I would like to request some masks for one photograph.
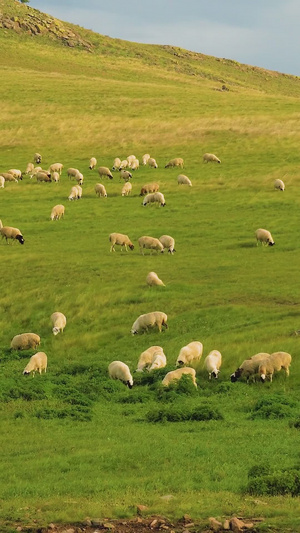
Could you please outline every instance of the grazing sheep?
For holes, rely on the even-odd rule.
[[[121,162],[120,158],[116,157],[114,160],[112,169],[113,171],[115,170],[119,170],[121,163]]]
[[[196,373],[195,369],[187,367],[183,367],[173,371],[168,372],[162,381],[162,385],[167,387],[173,382],[181,379],[183,375],[190,375],[192,379],[194,385],[197,389],[196,377]]]
[[[259,242],[266,246],[269,245],[269,246],[273,246],[275,243],[270,232],[268,230],[259,228],[261,229],[256,230],[255,234],[257,242],[257,247]]]
[[[159,252],[163,253],[164,249],[164,248],[161,242],[157,239],[152,237],[147,236],[143,236],[138,239],[138,240],[140,251],[141,254],[144,255],[143,250],[144,249],[156,250],[158,254],[158,252]]]
[[[34,164],[32,163],[28,163],[26,168],[25,173],[27,175],[31,173],[34,169]]]
[[[66,325],[66,318],[64,314],[60,312],[54,312],[51,316],[52,325],[53,325],[52,331],[54,335],[56,335],[60,332],[64,333],[63,332]]]
[[[8,245],[8,239],[17,240],[20,244],[24,244],[25,240],[19,229],[17,228],[7,226],[3,226],[1,219],[0,222],[0,233],[2,237],[2,239],[5,238]]]
[[[76,185],[75,188],[77,188],[78,193],[77,195],[77,199],[81,199],[82,197],[82,191],[83,191],[81,186],[80,185]]]
[[[128,161],[126,158],[124,161],[123,159],[120,163],[119,167],[119,171],[120,171],[127,168],[128,166]]]
[[[71,181],[72,178],[75,178],[76,180],[76,178],[80,173],[79,169],[73,168],[72,167],[67,169],[67,175]]]
[[[54,206],[51,212],[50,219],[53,220],[58,220],[63,217],[64,217],[65,209],[64,205],[60,204]]]
[[[139,332],[148,331],[148,328],[157,326],[160,333],[162,331],[162,327],[168,328],[167,321],[167,316],[164,312],[155,311],[157,312],[152,312],[145,314],[139,316],[133,324],[131,331],[132,335],[138,334]]]
[[[39,347],[40,341],[40,336],[34,333],[24,333],[14,336],[13,338],[10,345],[11,349],[15,350],[19,350],[36,349],[38,345]]]
[[[55,171],[55,172],[52,173],[52,181],[57,182],[61,181],[60,180],[60,175],[59,173]]]
[[[38,171],[35,175],[37,182],[51,182],[51,174],[46,172],[47,171]]]
[[[162,347],[158,346],[152,346],[148,348],[148,349],[141,353],[139,359],[137,367],[136,372],[142,372],[145,370],[149,370],[150,367],[155,357],[164,353]]]
[[[80,187],[83,183],[84,178],[82,173],[79,172],[75,178],[75,179],[77,182]]]
[[[156,370],[162,368],[164,368],[167,364],[167,360],[165,355],[162,351],[162,353],[158,352],[153,355],[153,357],[151,365],[149,368],[149,372],[153,371],[151,370]]]
[[[158,168],[158,165],[155,159],[153,158],[149,158],[148,161],[148,166],[152,168]]]
[[[165,286],[165,285],[161,279],[159,278],[155,272],[149,272],[146,278],[146,281],[149,286]]]
[[[38,153],[35,153],[34,155],[34,159],[33,157],[35,163],[38,164],[40,164],[42,160],[42,156]]]
[[[142,205],[145,206],[148,204],[153,203],[158,203],[160,207],[161,205],[163,208],[166,204],[164,196],[161,192],[157,192],[153,193],[150,193],[145,196]]]
[[[36,371],[38,371],[40,375],[41,374],[43,370],[46,374],[47,364],[47,355],[43,352],[37,352],[37,353],[33,355],[30,359],[23,372],[23,375],[27,375],[31,373],[32,372],[34,378],[34,376]]]
[[[97,159],[94,157],[93,156],[90,160],[89,165],[89,169],[93,170],[96,167],[97,163]]]
[[[148,161],[150,158],[150,154],[144,154],[142,157],[142,165],[146,165]]]
[[[203,352],[203,343],[196,341],[194,341],[181,348],[176,362],[176,366],[183,366],[187,365],[189,366],[194,365],[192,366],[197,366],[202,356]]]
[[[128,164],[130,167],[133,162],[134,161],[136,160],[136,156],[135,155],[131,155],[127,157]]]
[[[131,170],[134,171],[139,169],[139,160],[137,159],[135,159],[130,165]]]
[[[191,181],[186,175],[180,174],[177,178],[178,185],[182,185],[181,184],[185,185],[192,186],[192,182]]]
[[[133,386],[133,379],[128,366],[124,363],[120,361],[113,361],[113,362],[109,364],[108,368],[109,376],[113,379],[117,379],[123,382],[131,389]]]
[[[170,254],[174,254],[172,253],[176,252],[175,247],[175,242],[174,238],[168,235],[162,235],[159,239],[162,244],[164,248],[164,249],[168,249],[168,251]]]
[[[68,197],[68,200],[77,200],[79,197],[79,192],[77,186],[73,186],[71,189],[70,193]]]
[[[221,163],[221,161],[216,155],[209,153],[205,153],[203,156],[203,162],[207,162],[206,163],[210,162],[214,162]]]
[[[124,179],[126,181],[130,181],[128,180],[132,178],[132,174],[129,171],[125,170],[122,169],[120,172],[120,179]]]
[[[110,252],[115,251],[114,245],[120,245],[121,247],[121,252],[124,245],[126,252],[128,251],[127,246],[132,250],[134,249],[134,246],[128,236],[123,234],[117,233],[111,233],[109,236],[109,240],[111,243]]]
[[[105,187],[102,183],[97,183],[94,188],[95,192],[98,197],[107,197],[107,193]]]
[[[102,177],[106,177],[110,179],[113,179],[113,177],[109,168],[107,167],[102,167],[102,166],[98,168],[98,172],[101,180]]]
[[[158,192],[159,188],[159,184],[155,182],[151,183],[149,183],[144,185],[141,189],[140,196],[143,196],[149,193],[151,193]]]
[[[50,165],[49,170],[51,174],[55,172],[56,172],[60,175],[61,175],[63,168],[63,164],[59,163],[54,163]]]
[[[11,174],[7,172],[3,172],[1,175],[3,178],[4,176],[5,181],[14,182],[18,182],[18,179],[16,178]]]
[[[278,372],[282,369],[284,369],[286,373],[286,376],[289,376],[289,367],[291,363],[292,358],[290,354],[286,352],[273,352],[270,356],[260,363],[259,368],[259,372],[261,381],[265,382],[266,378],[267,378],[272,382],[274,372]]]
[[[30,179],[31,179],[36,176],[37,173],[41,171],[43,171],[42,167],[38,166],[39,167],[34,167],[34,168],[30,173]],[[48,171],[44,171],[47,172],[48,174]]]
[[[131,193],[132,187],[131,183],[129,182],[125,182],[124,186],[122,188],[121,195],[123,196],[127,196]]]
[[[9,172],[8,173],[12,175],[12,176],[18,180],[22,180],[22,174],[21,170],[15,169],[11,169],[7,171]]]
[[[271,355],[263,352],[255,355],[248,359],[244,360],[237,370],[231,375],[231,382],[235,382],[241,377],[246,377],[248,383],[251,376],[255,381],[255,376],[258,372],[260,363],[266,359]]]
[[[171,159],[165,166],[165,168],[170,168],[179,167],[183,168],[184,164],[184,162],[182,158],[173,158],[175,159]]]
[[[222,362],[222,357],[221,353],[217,350],[212,350],[205,359],[204,362],[204,367],[208,372],[210,381],[212,376],[215,378],[218,378],[218,376]]]
[[[280,179],[275,179],[274,184],[274,188],[279,190],[283,191],[285,190],[285,186],[284,182]]]
[[[1,174],[0,176],[0,188],[4,188],[5,183],[5,179]]]

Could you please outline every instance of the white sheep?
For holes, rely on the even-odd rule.
[[[211,377],[218,378],[218,376],[222,362],[222,357],[221,353],[217,350],[212,350],[205,359],[204,362],[204,367],[207,371],[209,376],[210,381]]]
[[[142,157],[142,165],[146,165],[148,161],[150,158],[150,154],[144,154]]]
[[[98,169],[98,172],[101,180],[102,177],[106,177],[110,179],[113,179],[113,176],[109,168],[108,167],[104,167],[100,166]]]
[[[64,329],[66,325],[66,318],[64,314],[60,312],[55,312],[51,315],[52,327],[53,325],[52,330],[53,334],[56,335],[61,332],[63,333]]]
[[[46,171],[41,170],[36,173],[35,176],[38,182],[51,182],[51,174]]]
[[[141,189],[140,196],[143,196],[149,193],[151,193],[158,192],[159,188],[159,184],[155,182],[151,183],[149,183],[144,185]]]
[[[120,158],[116,157],[114,160],[112,168],[112,170],[119,170],[120,164],[121,166],[121,162]]]
[[[81,174],[79,170],[75,168],[71,168],[73,167],[67,169],[67,175],[69,178],[70,179],[74,178],[76,179],[79,174]]]
[[[175,158],[171,160],[165,165],[165,168],[170,168],[179,167],[183,168],[184,164],[184,162],[182,158]]]
[[[4,171],[1,175],[3,178],[4,176],[5,181],[14,182],[18,182],[18,179],[14,177],[11,173],[5,172]]]
[[[284,369],[286,373],[286,376],[289,376],[289,367],[291,363],[292,359],[291,355],[286,352],[273,352],[270,356],[260,363],[259,368],[259,372],[261,381],[265,382],[266,378],[267,378],[272,382],[274,372],[278,372],[282,369]]]
[[[180,174],[177,178],[178,185],[185,185],[192,186],[192,182],[191,181],[186,175]]]
[[[31,179],[36,176],[37,173],[41,171],[43,171],[42,167],[38,166],[37,167],[33,167],[35,168],[30,172],[30,179]]]
[[[137,159],[135,159],[130,165],[131,170],[134,171],[139,169],[139,160]]]
[[[214,162],[221,163],[221,160],[215,155],[211,153],[205,153],[203,156],[203,162],[207,162],[206,163],[210,162]]]
[[[132,174],[128,171],[123,169],[120,172],[120,179],[124,179],[126,181],[130,181],[128,180],[132,178]]]
[[[79,193],[77,186],[73,186],[71,189],[70,193],[68,197],[68,200],[77,200],[79,196],[78,197]]]
[[[34,155],[34,159],[33,157],[35,163],[38,164],[40,164],[42,160],[42,156],[38,153],[35,153]]]
[[[274,184],[274,188],[278,190],[284,191],[285,190],[285,186],[284,182],[280,179],[275,179]]]
[[[63,168],[63,164],[61,163],[54,163],[50,165],[49,170],[52,175],[55,171],[56,172],[60,175],[61,175]]]
[[[132,335],[138,334],[139,332],[148,331],[148,328],[157,326],[160,333],[162,331],[162,327],[168,329],[167,320],[167,315],[162,312],[156,311],[145,314],[141,315],[134,321],[131,331]]]
[[[22,180],[22,174],[21,170],[17,169],[12,169],[8,170],[8,173],[12,175],[15,179],[20,180]]]
[[[58,172],[54,171],[52,174],[52,181],[56,182],[56,183],[60,181],[60,174]]]
[[[119,167],[119,171],[123,170],[121,169],[126,169],[128,166],[128,161],[126,158],[124,161],[123,159],[120,163]]]
[[[153,357],[151,365],[149,368],[149,372],[163,368],[167,365],[167,360],[165,355],[162,351],[162,353],[157,353],[153,355]]]
[[[94,157],[93,156],[90,160],[89,165],[89,169],[93,170],[96,167],[97,163],[97,159]]]
[[[109,236],[109,240],[111,244],[110,251],[115,251],[114,245],[120,245],[121,247],[121,252],[124,245],[126,252],[128,251],[127,246],[132,250],[134,249],[134,246],[128,236],[120,233],[111,233]]]
[[[145,370],[149,370],[149,369],[152,364],[153,360],[156,356],[156,355],[163,354],[163,348],[160,346],[151,346],[146,350],[144,351],[140,354],[137,367],[136,372],[142,372]]]
[[[182,347],[177,358],[176,362],[176,366],[198,366],[198,365],[203,353],[203,344],[198,341],[194,341],[183,347]]]
[[[11,239],[12,241],[17,240],[20,244],[24,245],[25,240],[22,234],[18,228],[6,226],[3,226],[1,219],[0,222],[0,233],[2,237],[2,239],[5,238],[8,245],[8,239]]]
[[[174,254],[172,253],[176,252],[175,247],[175,242],[174,238],[168,235],[162,235],[159,239],[162,244],[164,248],[164,249],[168,249],[168,251],[170,254]]]
[[[270,232],[269,231],[265,229],[259,228],[260,229],[256,230],[255,234],[257,242],[257,247],[259,242],[266,246],[269,245],[269,246],[273,246],[275,243]]]
[[[140,251],[140,252],[143,256],[144,254],[143,250],[145,249],[156,250],[157,254],[159,252],[163,253],[164,249],[163,245],[162,244],[159,240],[159,239],[148,236],[143,236],[138,239],[138,240]]]
[[[107,197],[107,193],[105,187],[102,183],[97,183],[94,188],[95,192],[98,197]]]
[[[161,192],[157,192],[153,193],[150,193],[145,196],[143,200],[143,204],[141,205],[145,206],[148,204],[154,203],[158,203],[160,207],[161,205],[163,208],[166,204],[164,196]]]
[[[56,204],[52,209],[50,217],[51,220],[58,220],[63,217],[64,217],[65,209],[64,205],[60,204]]]
[[[256,354],[250,358],[246,359],[231,376],[231,382],[235,382],[241,377],[246,377],[248,383],[251,376],[255,381],[255,376],[258,372],[260,363],[269,357],[271,355],[268,353],[261,352]]]
[[[109,364],[108,369],[109,375],[112,379],[116,379],[121,381],[125,383],[130,389],[133,387],[133,379],[128,366],[124,363],[120,361],[113,361],[113,362]]]
[[[149,272],[146,278],[146,283],[150,286],[165,286],[165,285],[155,272],[151,271],[152,272]]]
[[[22,333],[24,334],[19,334],[13,337],[10,347],[14,350],[19,350],[36,349],[38,345],[39,347],[40,341],[40,336],[34,333]]]
[[[25,172],[26,175],[31,174],[31,173],[34,169],[34,164],[30,162],[30,163],[27,164]]]
[[[4,188],[5,184],[5,179],[1,174],[0,176],[0,188]]]
[[[131,193],[132,187],[131,183],[129,182],[125,182],[124,186],[122,188],[121,195],[123,196],[127,196]]]
[[[168,372],[162,381],[162,385],[167,387],[173,382],[181,379],[183,375],[190,375],[192,379],[193,384],[197,389],[196,376],[196,372],[194,368],[187,367],[183,367],[173,371]]]
[[[136,156],[135,155],[131,155],[127,157],[128,165],[128,166],[132,166],[131,165],[133,162],[134,161],[136,160]]]
[[[148,160],[148,166],[152,168],[158,168],[158,165],[155,159],[150,157]]]
[[[47,366],[47,355],[43,352],[37,352],[37,353],[33,355],[30,359],[23,372],[23,376],[31,373],[32,372],[34,378],[34,376],[36,371],[38,371],[41,375],[43,370],[46,374]]]

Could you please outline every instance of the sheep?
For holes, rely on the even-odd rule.
[[[158,252],[159,252],[163,253],[164,249],[164,248],[161,242],[157,239],[152,237],[147,236],[143,236],[138,239],[138,240],[140,251],[141,254],[144,255],[143,250],[144,249],[156,250],[158,254]]]
[[[158,168],[158,165],[155,159],[153,158],[149,158],[148,161],[148,166],[152,168]]]
[[[203,156],[203,162],[207,163],[210,162],[216,162],[220,164],[221,162],[221,161],[216,155],[209,153],[205,153]]]
[[[75,188],[76,188],[78,192],[77,197],[77,199],[81,199],[82,197],[82,187],[80,185],[76,185]]]
[[[49,174],[45,171],[38,171],[35,176],[38,182],[52,182],[50,172]]]
[[[18,180],[22,180],[22,174],[21,170],[17,169],[11,169],[7,171],[9,172],[8,173],[12,175],[12,176]]]
[[[20,350],[35,349],[39,346],[40,342],[40,336],[34,333],[24,333],[14,336],[13,338],[10,345],[11,349],[16,350]]]
[[[152,346],[148,348],[148,349],[141,353],[139,358],[137,367],[136,372],[144,372],[142,371],[147,370],[151,367],[153,360],[157,357],[155,356],[160,355],[164,353],[162,347],[158,346]]]
[[[56,183],[60,181],[60,174],[57,172],[53,172],[52,175],[52,181],[56,182]]]
[[[270,232],[268,230],[260,228],[261,229],[256,230],[255,234],[257,242],[257,247],[259,242],[266,246],[269,245],[269,246],[273,246],[275,243]]]
[[[4,172],[0,175],[6,180],[4,181],[14,182],[18,182],[18,179],[16,178],[11,174],[7,172]]]
[[[84,178],[82,173],[79,172],[75,177],[75,179],[77,182],[80,187],[83,183]]]
[[[95,192],[98,197],[103,196],[103,197],[107,197],[107,193],[105,187],[102,183],[97,183],[94,188]]]
[[[128,165],[128,166],[132,166],[131,165],[133,162],[134,161],[136,160],[136,156],[135,155],[131,155],[127,157]]]
[[[132,187],[131,183],[129,182],[125,182],[124,186],[122,188],[121,195],[123,196],[127,196],[131,193]]]
[[[286,352],[273,352],[270,356],[260,363],[259,368],[260,380],[264,383],[267,377],[272,382],[274,372],[278,372],[282,369],[284,369],[286,373],[286,376],[289,376],[289,367],[291,363],[292,358],[290,354]]]
[[[149,372],[153,371],[151,370],[155,370],[166,367],[167,361],[165,354],[162,352],[163,353],[158,353],[154,354],[152,361],[152,363],[149,369]]]
[[[123,170],[121,169],[126,169],[128,166],[128,161],[126,158],[124,161],[123,159],[120,163],[119,167],[119,171]]]
[[[164,196],[161,192],[156,192],[154,193],[150,193],[145,196],[142,205],[145,206],[151,203],[158,203],[160,207],[161,205],[163,208],[166,204]]]
[[[71,168],[73,167],[67,169],[67,175],[71,181],[72,178],[77,178],[79,174],[81,174],[79,170],[75,168]]]
[[[175,247],[175,242],[174,238],[168,235],[162,235],[159,239],[162,244],[163,244],[165,250],[165,248],[167,248],[169,253],[172,254],[175,252],[176,252]]]
[[[53,325],[52,331],[54,335],[56,335],[60,332],[64,333],[63,332],[66,325],[66,318],[64,314],[60,312],[54,312],[51,316],[52,325]]]
[[[121,162],[120,158],[116,157],[114,160],[112,168],[112,170],[119,170],[120,164],[121,166]]]
[[[132,171],[134,171],[139,169],[139,161],[140,160],[136,159],[131,163],[130,167]]]
[[[120,233],[111,233],[109,236],[109,240],[111,244],[110,251],[115,251],[114,245],[120,245],[121,247],[121,252],[124,245],[126,252],[128,251],[127,246],[132,250],[134,249],[134,246],[128,236]]]
[[[125,170],[122,169],[120,172],[120,179],[124,179],[126,181],[130,181],[128,180],[132,178],[132,174],[129,171]]]
[[[146,281],[149,286],[165,286],[165,285],[161,279],[159,278],[155,272],[149,272],[146,278]]]
[[[191,181],[186,175],[180,174],[177,178],[178,185],[185,185],[192,186],[192,182]]]
[[[275,179],[274,184],[274,188],[278,190],[284,191],[285,190],[285,186],[284,182],[280,179]]]
[[[162,381],[162,385],[167,387],[173,382],[181,379],[183,375],[190,375],[192,379],[193,384],[197,389],[196,376],[196,372],[194,368],[187,367],[183,367],[173,371],[168,372]]]
[[[42,171],[43,171],[42,167],[38,166],[39,167],[34,167],[32,171],[30,173],[30,179],[31,179],[36,176],[37,172]]]
[[[0,222],[0,234],[2,235],[2,239],[5,238],[8,245],[8,239],[17,240],[20,244],[24,245],[25,240],[22,234],[18,228],[11,227],[7,226],[3,226],[1,219]]]
[[[173,158],[175,159],[171,159],[165,166],[165,168],[168,168],[179,167],[183,168],[184,164],[184,162],[182,158]]]
[[[51,174],[55,172],[59,173],[59,175],[61,175],[63,167],[63,164],[59,163],[54,163],[50,165],[49,170],[49,171]]]
[[[78,197],[79,193],[77,186],[73,186],[71,189],[70,193],[68,197],[68,200],[77,200],[79,196]]]
[[[108,370],[110,378],[115,379],[117,379],[123,382],[131,389],[133,386],[133,379],[128,366],[124,363],[120,361],[114,361],[108,365]]]
[[[60,204],[53,206],[51,213],[50,218],[53,222],[53,220],[58,220],[63,217],[64,217],[65,209],[64,205]]]
[[[34,164],[32,163],[28,163],[26,167],[25,173],[26,175],[31,174],[31,173],[34,169]]]
[[[131,332],[132,335],[138,334],[140,332],[144,331],[148,331],[148,328],[157,326],[160,334],[163,326],[168,330],[167,319],[167,315],[162,312],[156,311],[145,314],[139,316],[132,325]]]
[[[197,366],[202,356],[203,352],[203,344],[198,341],[194,341],[183,347],[182,347],[177,358],[176,362],[176,366]]]
[[[90,160],[89,165],[89,169],[92,170],[96,167],[97,163],[97,159],[94,157],[93,156]]]
[[[113,179],[113,177],[109,168],[107,167],[102,167],[102,166],[98,168],[98,172],[100,177],[100,179],[104,176],[110,179]]]
[[[38,371],[41,375],[43,370],[46,374],[47,364],[47,355],[43,352],[37,352],[37,353],[33,355],[30,359],[23,372],[23,375],[27,375],[31,373],[32,372],[34,378],[34,376],[36,371]]]
[[[149,193],[151,193],[158,192],[159,188],[159,184],[155,182],[151,183],[149,183],[144,185],[141,189],[140,196],[143,196]]]
[[[150,154],[144,154],[142,157],[142,165],[146,165],[148,161],[150,158]]]
[[[243,363],[239,367],[231,376],[231,382],[235,382],[241,377],[246,377],[248,383],[251,376],[255,379],[255,376],[258,372],[260,363],[266,359],[271,355],[268,353],[261,352],[243,361]]]
[[[35,163],[38,164],[40,164],[42,160],[42,156],[38,153],[35,153],[33,158]]]
[[[217,350],[212,350],[205,359],[204,362],[204,366],[207,371],[209,376],[209,380],[211,380],[211,377],[218,378],[218,376],[222,362],[222,357],[221,353]]]
[[[5,179],[1,174],[0,176],[0,188],[4,188],[5,183]]]

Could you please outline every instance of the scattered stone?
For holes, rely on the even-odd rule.
[[[190,528],[196,525],[194,524],[196,523],[190,522],[186,524],[185,525],[186,528]]]
[[[231,530],[235,533],[239,533],[242,532],[244,524],[244,522],[236,517],[232,517],[234,518],[231,518],[230,523]]]
[[[92,519],[91,521],[91,525],[95,527],[101,527],[103,523],[103,521],[99,519],[95,518],[97,519]]]
[[[144,511],[148,510],[148,507],[144,505],[137,505],[137,514],[141,515]]]
[[[115,528],[116,527],[112,524],[108,522],[104,522],[106,523],[103,523],[103,528],[108,529],[110,530]]]
[[[143,519],[139,517],[136,519],[137,524],[138,523],[142,523],[143,521]]]
[[[92,526],[92,520],[91,522],[90,518],[86,518],[82,523],[82,524],[84,527],[88,526],[88,527]]]
[[[187,514],[184,514],[182,518],[183,520],[183,521],[187,522],[191,521],[191,516]]]
[[[209,520],[209,524],[211,529],[215,532],[217,532],[221,531],[222,527],[222,523],[217,520],[213,517],[210,517]]]
[[[227,518],[224,522],[223,527],[224,530],[230,530],[230,523],[228,519]]]
[[[244,528],[247,529],[252,529],[254,526],[255,525],[251,522],[244,522]]]
[[[22,531],[23,528],[20,526],[19,525],[16,529],[17,532],[18,530],[18,532]]]
[[[163,525],[160,526],[160,529],[169,530],[169,527],[163,524]]]
[[[157,519],[154,519],[150,524],[150,528],[153,528],[157,523],[158,522]]]
[[[54,528],[55,530],[55,525],[52,523],[51,522],[48,526],[48,528],[53,530]]]

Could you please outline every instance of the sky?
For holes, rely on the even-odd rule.
[[[71,22],[105,35],[130,41],[154,44],[167,44],[218,57],[230,59],[256,66],[300,76],[300,33],[299,29],[300,11],[300,0],[30,0],[30,6],[64,21]]]

